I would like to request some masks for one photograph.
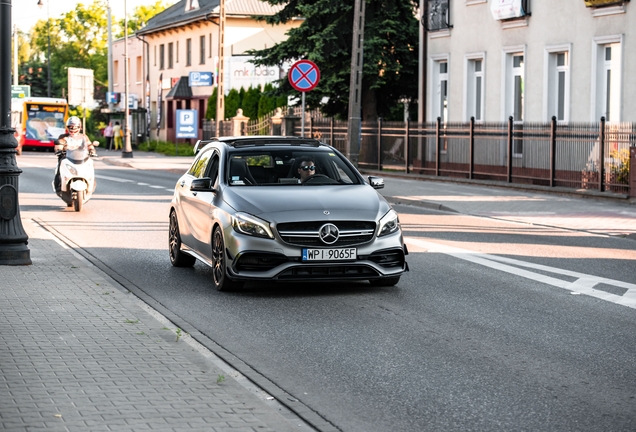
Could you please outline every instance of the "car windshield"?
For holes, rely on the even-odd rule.
[[[228,184],[232,186],[281,185],[293,186],[300,185],[348,185],[360,183],[358,177],[346,163],[342,156],[332,151],[318,151],[311,149],[266,149],[261,148],[248,150],[244,149],[230,153],[226,172]]]

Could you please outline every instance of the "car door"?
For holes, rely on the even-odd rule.
[[[181,240],[184,244],[193,249],[198,250],[195,231],[203,222],[199,220],[200,216],[197,210],[200,206],[201,192],[194,192],[190,190],[192,182],[195,179],[204,177],[214,153],[214,149],[208,149],[203,151],[195,160],[189,170],[177,183],[177,213],[180,229]]]
[[[188,218],[192,235],[192,247],[204,257],[211,258],[212,221],[211,217],[213,202],[216,196],[215,192],[207,191],[189,191],[188,200]],[[218,188],[219,155],[217,151],[213,149],[205,169],[200,174],[200,178],[208,177],[212,179],[212,185]]]

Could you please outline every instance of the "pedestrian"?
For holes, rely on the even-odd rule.
[[[123,149],[122,140],[123,135],[123,131],[120,125],[119,121],[115,121],[115,125],[113,128],[114,143],[115,151]]]
[[[106,142],[106,147],[109,151],[112,150],[113,138],[114,130],[112,121],[110,121],[107,127],[104,129],[103,134],[105,138]]]

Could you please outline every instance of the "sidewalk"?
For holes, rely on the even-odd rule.
[[[295,415],[270,403],[264,393],[258,395],[245,388],[219,366],[219,360],[209,352],[197,351],[193,341],[148,307],[91,264],[58,242],[46,231],[27,219],[23,225],[29,236],[29,247],[33,264],[29,266],[0,266],[0,430],[15,431],[39,430],[56,431],[137,431],[148,430],[171,431],[310,431],[306,425],[301,428]]]

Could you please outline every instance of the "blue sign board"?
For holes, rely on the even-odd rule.
[[[211,72],[189,72],[189,84],[191,87],[198,86],[212,86],[214,74]]]
[[[118,104],[120,100],[120,94],[115,92],[107,92],[106,95],[107,103],[109,103]]]
[[[198,110],[193,110],[177,109],[176,112],[176,138],[198,138]]]

